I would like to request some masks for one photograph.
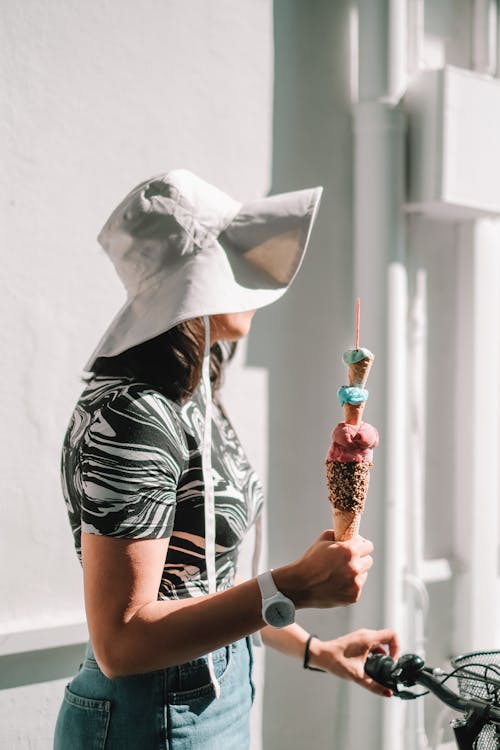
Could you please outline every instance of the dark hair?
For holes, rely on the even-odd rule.
[[[201,379],[205,342],[205,329],[202,317],[188,320],[157,336],[114,356],[97,358],[92,370],[93,375],[129,377],[148,383],[162,392],[170,399],[182,403],[191,397]],[[237,343],[223,342],[213,344],[211,348],[210,367],[210,376],[213,394],[221,384],[223,363],[233,357]]]

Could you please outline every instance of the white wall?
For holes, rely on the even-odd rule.
[[[0,392],[2,421],[2,524],[0,548],[0,642],[15,651],[21,632],[82,618],[81,574],[74,552],[58,478],[60,445],[73,405],[81,389],[80,370],[109,320],[123,302],[123,291],[95,238],[112,207],[139,181],[167,169],[184,165],[242,200],[266,193],[270,183],[272,127],[272,8],[270,0],[206,1],[159,0],[96,2],[26,0],[3,7],[0,41],[4,95],[1,106],[2,150],[2,278],[0,343],[5,358]],[[0,733],[8,748],[48,748],[61,682],[0,691]],[[37,648],[37,639],[24,635],[24,648]]]
[[[335,393],[345,374],[339,353],[352,344],[353,298],[353,168],[351,98],[350,0],[274,0],[162,1],[87,3],[26,0],[4,7],[0,41],[6,97],[2,101],[0,124],[4,137],[2,196],[3,262],[0,339],[5,357],[0,395],[3,420],[1,570],[9,572],[0,579],[0,653],[37,647],[32,631],[53,632],[49,626],[81,619],[81,580],[59,487],[58,468],[61,438],[80,387],[80,370],[100,333],[123,299],[122,289],[94,238],[112,207],[139,179],[175,166],[187,166],[243,200],[267,192],[324,184],[324,198],[310,248],[299,277],[284,300],[257,314],[249,342],[229,377],[225,396],[253,461],[268,479],[269,561],[272,566],[294,559],[330,521],[323,464],[332,425],[340,418]],[[435,387],[450,363],[467,368],[475,345],[470,330],[465,344],[457,334],[456,319],[463,303],[473,304],[472,290],[459,275],[458,257],[486,256],[498,247],[498,226],[489,226],[465,247],[457,225],[416,217],[408,226],[409,318],[422,298],[427,322],[425,388],[428,396],[421,445],[425,452],[425,557],[457,559],[461,551],[453,523],[461,411],[453,372],[446,390]],[[270,750],[301,750],[305,746],[351,748],[355,705],[364,704],[363,732],[380,725],[381,702],[328,677],[302,671],[300,664],[275,654],[267,658],[263,745]],[[48,749],[53,721],[64,679],[0,691],[0,747]],[[471,61],[469,0],[427,1],[422,62],[433,68],[448,63],[468,67]],[[298,621],[324,638],[345,632],[353,622],[382,627],[382,550],[357,609],[301,613]],[[428,584],[431,606],[426,631],[429,660],[443,665],[454,647],[450,633],[457,628],[457,580]],[[376,507],[369,507],[362,531],[381,546]],[[449,451],[437,461],[443,422],[453,425]],[[383,368],[373,372],[371,414],[386,407],[375,400]],[[379,496],[383,481],[382,461],[374,468],[373,498]],[[429,700],[426,725],[430,731],[439,708]],[[478,272],[476,291],[489,288],[484,270]],[[39,660],[34,680],[45,675]],[[498,491],[489,500],[498,505]]]

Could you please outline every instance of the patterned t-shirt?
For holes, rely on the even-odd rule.
[[[62,454],[62,486],[77,553],[81,562],[81,531],[101,535],[133,539],[170,538],[158,599],[194,597],[208,593],[205,556],[204,488],[202,470],[201,447],[204,418],[204,404],[199,388],[188,402],[180,406],[151,386],[129,379],[98,376],[90,381],[77,403],[65,437]],[[243,451],[239,440],[221,407],[214,403],[212,422],[212,468],[215,492],[217,591],[233,585],[239,544],[261,510],[263,499],[262,488]]]

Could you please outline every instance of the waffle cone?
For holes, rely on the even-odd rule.
[[[346,423],[354,425],[360,425],[362,420],[362,416],[366,401],[359,404],[355,404],[345,403],[343,407],[344,411],[344,418]]]
[[[353,538],[358,535],[360,523],[362,512],[354,512],[342,511],[333,507],[332,506],[333,525],[336,541],[346,541]]]
[[[349,385],[364,388],[374,359],[368,358],[364,358],[358,362],[350,364],[348,367],[348,373]]]
[[[360,519],[363,512],[369,485],[371,462],[346,462],[330,461],[326,463],[327,483],[332,510],[335,538],[340,541],[351,538],[358,533]]]

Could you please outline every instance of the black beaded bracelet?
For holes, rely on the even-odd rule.
[[[304,656],[303,664],[303,668],[313,671],[321,672],[325,672],[325,670],[309,666],[310,650],[310,645],[313,638],[317,637],[316,635],[310,634],[306,642]]]

